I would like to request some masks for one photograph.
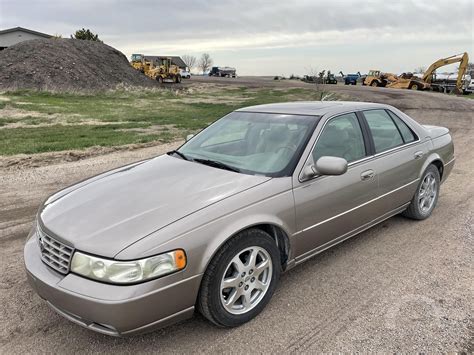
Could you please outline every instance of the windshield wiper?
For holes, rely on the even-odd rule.
[[[190,161],[188,160],[190,160],[187,156],[180,152],[176,150],[173,150],[166,153],[169,155],[175,154],[181,157],[182,159]]]
[[[196,162],[202,163],[202,164],[214,167],[231,171],[236,172],[240,172],[240,169],[237,168],[218,161],[213,160],[203,159],[202,159],[197,158],[193,160]]]

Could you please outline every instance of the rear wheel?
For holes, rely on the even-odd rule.
[[[411,85],[410,83],[409,89],[414,90],[419,90],[419,88],[418,84],[414,83],[412,83]]]
[[[431,214],[435,207],[439,196],[440,180],[440,175],[437,167],[433,165],[429,165],[422,177],[416,192],[409,206],[402,214],[407,217],[418,220],[422,220],[428,218]]]
[[[375,80],[371,82],[370,86],[373,87],[378,87],[379,86],[377,81]]]
[[[268,234],[258,229],[251,229],[242,232],[224,244],[211,261],[203,277],[198,298],[198,307],[201,313],[209,320],[218,326],[229,327],[238,326],[250,320],[260,313],[269,301],[277,285],[281,270],[280,255],[275,242]]]

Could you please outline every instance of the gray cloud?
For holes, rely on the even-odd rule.
[[[321,31],[390,28],[403,31],[410,30],[430,31],[443,29],[458,33],[472,29],[472,2],[468,0],[449,1],[443,0],[420,0],[382,1],[378,0],[360,1],[324,0],[318,1],[295,0],[281,2],[273,1],[231,0],[209,1],[186,1],[182,0],[166,1],[141,0],[137,1],[113,0],[87,0],[76,2],[51,0],[25,1],[1,0],[1,21],[2,27],[19,25],[40,27],[51,32],[72,32],[75,28],[84,26],[94,28],[105,36],[109,35],[135,34],[144,33],[157,35],[176,36],[180,39],[206,36],[251,35],[265,33],[288,33],[317,32]]]
[[[348,46],[369,42],[391,44],[402,42],[417,43],[422,46],[429,42],[440,47],[445,41],[469,43],[472,51],[472,38],[473,6],[471,0],[410,0],[388,1],[377,0],[357,1],[333,0],[293,0],[289,1],[223,0],[218,1],[190,0],[144,0],[136,1],[114,0],[85,0],[78,2],[59,0],[40,0],[34,1],[0,0],[0,28],[22,26],[53,34],[58,33],[66,37],[79,28],[86,27],[98,33],[103,40],[127,53],[137,50],[160,50],[177,53],[272,48],[289,48],[335,44]]]

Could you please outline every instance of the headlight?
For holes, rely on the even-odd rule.
[[[108,259],[104,259],[79,252],[75,252],[72,259],[71,267],[71,271],[75,273],[92,279],[109,283],[120,284],[129,284],[142,282],[162,276],[184,269],[186,265],[186,257],[183,249],[170,252],[143,259],[131,261],[117,261]]]

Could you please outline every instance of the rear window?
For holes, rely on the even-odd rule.
[[[404,143],[400,132],[394,122],[386,111],[382,109],[378,110],[369,110],[363,112],[367,122],[373,138],[376,154],[401,145]]]
[[[395,123],[401,134],[405,143],[409,143],[415,141],[417,138],[410,128],[397,116],[392,112],[388,111],[391,117]]]

